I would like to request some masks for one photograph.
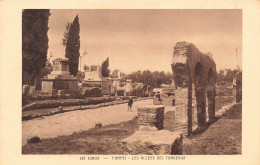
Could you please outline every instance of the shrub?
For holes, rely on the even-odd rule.
[[[36,136],[32,137],[32,138],[27,140],[27,143],[36,143],[41,142],[41,139],[37,136]]]
[[[98,88],[94,87],[96,88],[85,89],[84,96],[87,97],[102,97],[102,92],[100,88]]]

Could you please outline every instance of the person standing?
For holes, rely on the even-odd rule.
[[[132,110],[133,99],[131,97],[128,102],[128,111],[133,111]],[[130,109],[131,110],[129,110],[129,109]]]

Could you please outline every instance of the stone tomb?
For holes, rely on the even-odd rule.
[[[42,78],[42,92],[45,92],[50,94],[51,95],[70,93],[73,93],[78,91],[78,79],[77,79],[72,75],[69,73],[68,68],[68,59],[64,59],[58,58],[53,61],[53,70],[50,75],[49,73],[47,76],[47,77]]]
[[[86,70],[85,72],[85,76],[84,80],[82,84],[82,87],[88,87],[86,88],[92,87],[96,87],[101,89],[102,93],[102,94],[106,94],[106,95],[110,94],[111,90],[112,82],[106,78],[102,76],[102,67],[98,65],[91,65],[90,70]]]
[[[160,105],[148,105],[146,106],[138,107],[138,116],[139,130],[137,131],[131,136],[123,140],[122,144],[127,147],[130,153],[135,155],[140,154],[166,155],[175,154],[173,155],[182,154],[182,147],[183,137],[181,133],[168,131],[169,130],[163,130],[164,110],[164,106]]]

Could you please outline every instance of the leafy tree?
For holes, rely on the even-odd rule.
[[[156,85],[156,81],[154,76],[151,71],[147,70],[146,70],[144,71],[143,71],[142,75],[143,79],[143,83],[151,86],[156,86],[155,83]]]
[[[108,68],[109,66],[109,58],[107,58],[104,62],[103,60],[102,67],[102,76],[105,77],[109,77],[110,71]]]
[[[242,71],[236,69],[230,70],[232,69],[227,69],[223,70],[220,70],[217,74],[216,82],[222,84],[232,84],[233,80],[233,78],[237,77],[242,79]]]
[[[125,76],[126,77],[122,80],[130,79],[134,82],[140,82],[145,84],[146,85],[150,86],[154,88],[156,87],[160,87],[163,84],[171,84],[172,74],[168,73],[166,75],[164,71],[158,72],[159,71],[152,72],[148,70],[144,70],[143,72],[139,70],[140,71],[133,72]]]
[[[47,59],[48,41],[48,37],[47,33],[49,29],[48,24],[50,13],[49,9],[24,9],[22,13],[22,58],[23,80],[23,84],[26,84],[35,85],[36,77],[40,75],[41,70],[45,67]],[[31,80],[27,80],[25,77],[26,74],[27,76]]]
[[[80,52],[79,54],[80,46],[80,34],[79,36],[80,29],[79,20],[78,15],[77,15],[74,20],[72,24],[70,25],[67,42],[66,45],[66,52],[65,57],[69,59],[69,71],[72,75],[76,76],[78,71],[79,60]]]
[[[118,75],[120,71],[117,69],[113,70],[113,71],[111,75],[112,78],[118,78]]]

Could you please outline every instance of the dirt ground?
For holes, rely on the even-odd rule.
[[[103,126],[112,124],[116,124],[127,121],[132,120],[137,114],[137,106],[149,104],[153,104],[151,99],[149,100],[135,101],[133,105],[132,112],[127,111],[127,103],[123,104],[116,105],[86,110],[81,110],[58,114],[51,116],[45,116],[43,117],[25,121],[22,122],[22,145],[26,144],[26,140],[34,136],[38,136],[41,138],[51,138],[64,135],[69,135],[73,133],[87,130],[95,127],[95,124],[101,122]]]
[[[82,130],[76,133],[69,135],[60,136],[51,138],[45,138],[39,135],[42,139],[41,143],[27,144],[22,147],[22,153],[25,154],[105,154],[103,155],[112,154],[129,154],[128,149],[121,146],[121,141],[125,138],[133,134],[138,128],[137,119],[133,117],[135,119],[124,122],[123,121],[109,124],[100,128],[93,128],[86,131]],[[238,125],[241,125],[241,117],[240,120],[238,111],[231,111],[228,117],[224,117],[208,128],[203,134],[192,137],[190,140],[185,140],[184,149],[185,154],[232,154],[241,153],[241,130]],[[216,107],[221,107],[232,102],[232,98],[230,96],[231,89],[224,89],[221,87],[217,89]],[[174,131],[174,125],[172,120],[174,116],[172,111],[165,112],[164,129]],[[41,132],[39,126],[39,125],[33,127]],[[23,138],[24,136],[24,128],[26,126],[23,121]],[[72,120],[64,119],[65,124]],[[232,146],[228,145],[233,138]],[[234,130],[232,136],[228,135]],[[229,118],[233,117],[237,118],[234,120]],[[67,126],[62,128],[66,130]],[[46,130],[47,134],[50,131]],[[223,134],[221,133],[224,128]],[[230,137],[228,139],[224,137]],[[66,114],[73,113],[70,112]],[[239,129],[232,128],[234,127]]]
[[[184,154],[187,155],[198,155],[205,154],[216,155],[237,154],[241,154],[242,132],[242,104],[238,104],[234,106],[224,115],[224,116],[212,125],[204,132],[201,134],[194,135],[194,136],[184,141]]]

